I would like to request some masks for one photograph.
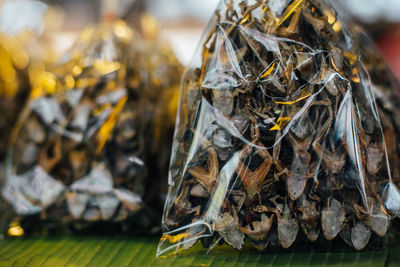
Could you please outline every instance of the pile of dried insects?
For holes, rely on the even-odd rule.
[[[2,194],[15,213],[14,220],[18,221],[26,232],[36,231],[37,221],[46,222],[47,228],[63,229],[67,227],[86,233],[94,231],[92,226],[104,222],[115,223],[115,230],[128,232],[147,231],[159,222],[154,208],[163,206],[152,196],[159,195],[147,180],[155,180],[160,184],[164,183],[162,172],[166,172],[168,164],[164,156],[169,154],[171,144],[162,138],[172,138],[174,122],[170,118],[175,104],[170,101],[178,92],[181,68],[168,45],[149,45],[122,21],[102,23],[99,28],[90,27],[84,30],[79,40],[63,62],[43,69],[37,69],[28,104],[23,109],[12,134],[12,145],[8,153],[7,178]],[[111,231],[109,226],[100,231]]]
[[[163,219],[164,232],[158,250],[158,255],[189,248],[199,240],[207,247],[223,241],[237,249],[243,248],[246,240],[259,250],[277,247],[288,248],[296,244],[322,244],[328,249],[334,244],[348,245],[356,250],[379,246],[392,241],[391,222],[399,213],[400,204],[398,160],[400,155],[398,146],[399,104],[398,88],[393,85],[385,65],[356,26],[348,24],[339,17],[328,1],[298,0],[288,1],[274,0],[242,1],[222,1],[202,41],[202,46],[197,58],[184,76],[169,176],[170,188]]]

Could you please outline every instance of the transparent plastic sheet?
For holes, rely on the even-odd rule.
[[[11,135],[12,143],[7,156],[6,182],[2,191],[3,198],[11,207],[9,235],[40,232],[63,231],[67,228],[84,233],[129,232],[152,231],[156,225],[158,208],[162,206],[161,202],[162,188],[151,188],[152,182],[163,184],[167,166],[165,157],[169,156],[170,146],[167,138],[172,136],[173,124],[169,110],[173,113],[174,104],[171,100],[178,92],[181,68],[167,44],[158,45],[147,43],[121,20],[116,20],[84,29],[79,39],[70,52],[61,58],[61,62],[52,66],[34,68],[30,74],[32,89],[28,103],[24,106]]]
[[[397,241],[391,224],[400,213],[399,138],[399,88],[369,40],[355,24],[344,21],[328,1],[297,0],[291,1],[280,0],[258,1],[227,0],[221,2],[202,40],[198,51],[183,78],[169,174],[169,194],[164,208],[163,223],[164,233],[160,241],[157,256],[174,254],[191,247],[199,241],[210,250],[221,242],[239,250],[248,246],[263,250],[305,246],[309,249],[350,249],[379,248]]]

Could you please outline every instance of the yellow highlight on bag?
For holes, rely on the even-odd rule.
[[[277,124],[268,131],[271,131],[280,130],[285,126],[286,126],[288,122],[293,118],[290,117],[281,117],[277,119]]]
[[[18,222],[13,222],[10,224],[10,228],[8,230],[8,235],[11,236],[17,237],[20,236],[24,235],[24,231],[22,227],[20,226]]]
[[[175,243],[181,240],[190,234],[188,233],[181,233],[183,234],[174,235],[176,236],[167,235],[163,235],[160,240],[162,241],[167,240],[171,243]]]

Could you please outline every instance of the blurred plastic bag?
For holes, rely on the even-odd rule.
[[[172,254],[191,247],[199,240],[210,249],[222,241],[237,249],[243,249],[246,239],[259,250],[307,244],[310,249],[337,249],[346,244],[357,250],[369,247],[381,247],[394,241],[391,222],[400,212],[400,205],[398,159],[399,155],[398,138],[399,97],[390,81],[386,67],[373,50],[354,26],[342,21],[328,1],[297,0],[249,1],[222,1],[201,43],[200,50],[185,75],[183,80],[169,175],[170,190],[165,207],[163,221],[164,234],[159,244],[158,255]],[[370,80],[369,71],[374,79]]]
[[[130,232],[149,231],[155,224],[154,212],[160,204],[148,196],[161,193],[149,187],[149,180],[163,181],[162,170],[166,173],[166,163],[156,163],[166,159],[153,153],[151,147],[158,147],[158,153],[167,155],[171,145],[160,136],[172,135],[173,124],[167,109],[173,104],[168,97],[176,94],[180,78],[181,67],[167,46],[148,45],[121,20],[113,20],[96,26],[86,28],[70,53],[65,56],[60,64],[44,68],[40,65],[30,71],[32,90],[28,104],[24,106],[13,133],[12,146],[8,154],[7,179],[2,193],[4,198],[12,207],[17,220],[26,232],[34,231],[38,221],[46,224],[45,230],[50,231],[69,226],[84,233],[100,231],[104,233],[118,231]],[[157,171],[152,170],[152,166],[159,167]]]

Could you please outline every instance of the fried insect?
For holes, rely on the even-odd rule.
[[[301,214],[299,217],[299,223],[302,228],[303,231],[311,242],[315,242],[318,238],[320,232],[319,223],[320,217],[321,215],[316,206],[316,202],[312,201],[308,201],[305,196],[302,196],[302,198],[298,200],[300,201],[298,209]]]
[[[254,247],[261,251],[265,249],[267,245],[266,238],[271,228],[273,223],[275,220],[275,216],[273,213],[269,218],[265,213],[261,213],[261,220],[259,221],[254,221],[251,225],[247,225],[244,227],[240,227],[240,231],[246,234],[253,243]]]
[[[265,179],[272,165],[272,158],[267,150],[258,150],[258,154],[263,160],[261,164],[253,171],[252,171],[244,164],[242,160],[239,163],[237,168],[238,170],[238,174],[248,194],[248,198],[253,199],[257,194],[260,199],[261,186]],[[243,158],[244,157],[248,156],[250,152],[249,153],[250,148],[246,148],[243,154]],[[261,142],[256,144],[259,146],[262,146]],[[251,157],[250,160],[251,162]]]
[[[371,231],[369,227],[361,221],[357,221],[354,226],[351,230],[351,240],[353,245],[356,250],[362,250],[368,243],[371,236]]]
[[[292,215],[290,210],[288,206],[286,205],[283,210],[282,214],[277,215],[278,217],[278,233],[279,239],[283,248],[287,248],[291,246],[295,240],[297,236],[298,230],[298,224],[296,219],[297,218]]]
[[[339,201],[334,198],[329,201],[328,199],[327,205],[323,209],[321,213],[321,225],[324,235],[327,240],[331,240],[335,238],[341,230],[345,219],[345,212],[343,207]]]

